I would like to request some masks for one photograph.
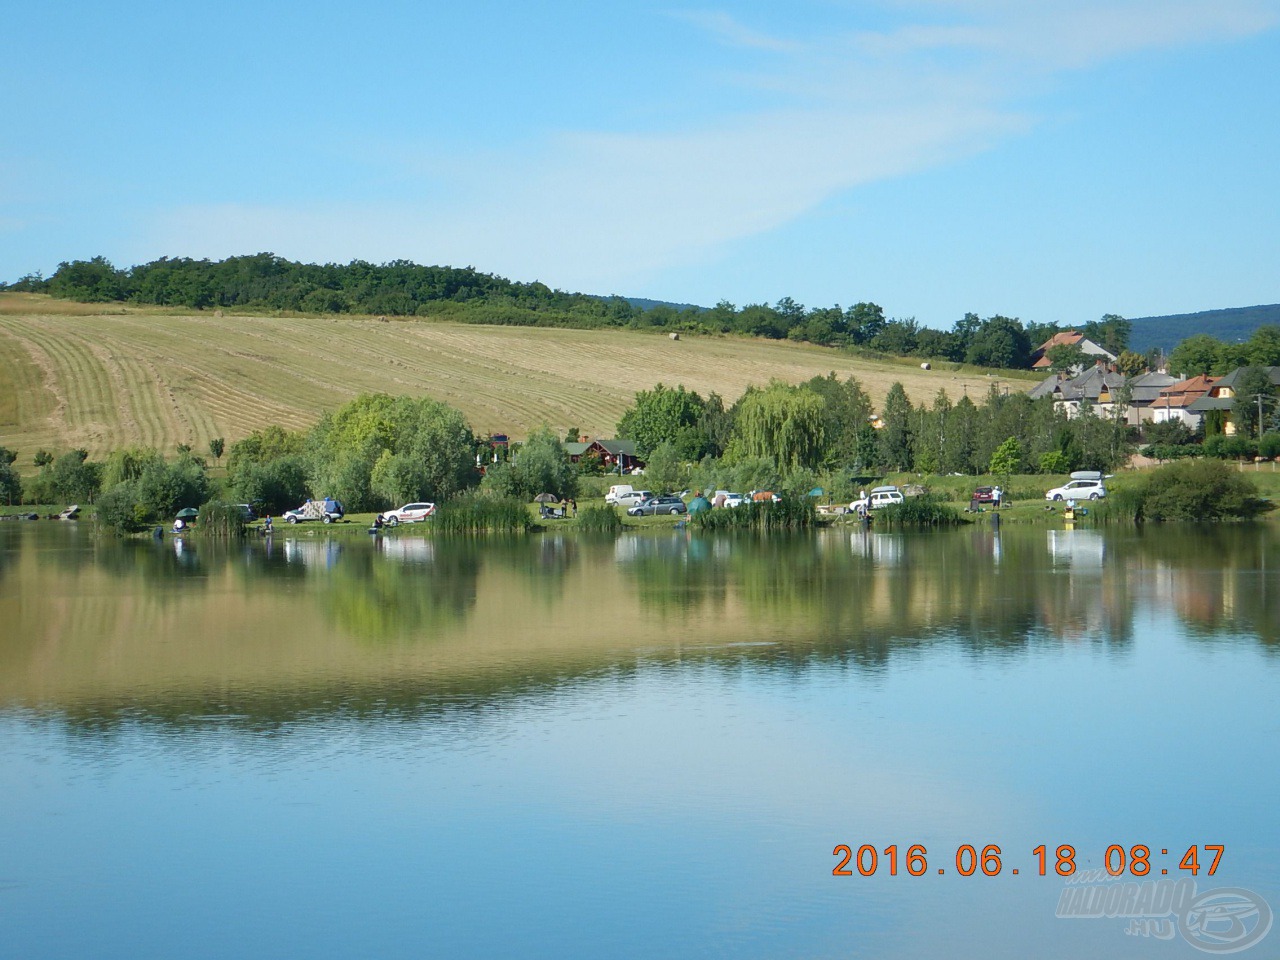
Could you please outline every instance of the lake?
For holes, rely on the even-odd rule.
[[[943,533],[897,534],[848,529],[765,539],[647,531],[602,541],[548,533],[514,541],[428,539],[409,529],[368,541],[300,530],[238,545],[96,539],[89,524],[0,524],[0,958],[821,957],[1190,957],[1244,947],[1241,956],[1276,956],[1280,934],[1267,930],[1280,901],[1280,822],[1275,807],[1280,727],[1280,541],[1271,527],[1074,530],[979,526]]]

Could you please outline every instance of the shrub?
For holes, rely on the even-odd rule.
[[[1142,498],[1142,515],[1149,520],[1185,520],[1211,521],[1255,517],[1263,507],[1256,487],[1251,480],[1221,462],[1200,459],[1180,461],[1158,469],[1146,478]]]
[[[115,485],[100,495],[97,502],[96,518],[99,524],[119,534],[125,534],[137,532],[151,525],[157,519],[147,507],[140,502],[137,487],[133,481],[125,481]]]
[[[440,505],[435,513],[434,528],[437,532],[458,534],[499,533],[524,533],[532,527],[532,520],[524,504],[517,500],[508,498],[492,498],[474,494],[460,497]]]
[[[749,502],[735,508],[718,508],[701,511],[692,519],[695,524],[704,530],[786,530],[809,528],[815,523],[816,513],[811,498],[784,497],[778,502]]]
[[[623,528],[623,523],[617,512],[613,507],[593,504],[582,508],[577,515],[577,527],[583,531],[614,533],[619,531]]]
[[[1060,451],[1050,451],[1041,454],[1039,458],[1039,469],[1042,474],[1064,474],[1069,472],[1070,461],[1066,454]]]
[[[199,507],[199,521],[194,529],[199,535],[231,539],[243,537],[245,533],[245,517],[239,504],[221,501],[210,501]]]
[[[902,503],[891,505],[875,512],[875,516],[886,524],[898,526],[946,526],[957,525],[965,522],[959,512],[934,494],[926,493],[917,496],[905,498]]]
[[[1257,453],[1257,445],[1249,438],[1236,435],[1215,434],[1207,437],[1203,445],[1203,452],[1206,457],[1213,457],[1221,459],[1235,459],[1239,460],[1252,459]]]

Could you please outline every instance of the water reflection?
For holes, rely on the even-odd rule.
[[[600,542],[556,533],[517,541],[450,540],[408,535],[344,541],[306,535],[235,544],[95,539],[86,530],[17,525],[0,533],[0,705],[62,711],[85,718],[140,712],[159,717],[226,715],[278,719],[341,709],[427,710],[442,700],[479,702],[658,660],[731,665],[749,661],[769,669],[793,670],[822,660],[871,671],[939,644],[984,656],[1009,656],[1040,645],[1091,644],[1123,657],[1141,618],[1173,616],[1204,643],[1249,638],[1274,651],[1280,641],[1280,590],[1275,582],[1274,532],[1270,528],[1061,530],[974,527],[946,533],[893,534],[861,530],[762,538],[643,532]]]

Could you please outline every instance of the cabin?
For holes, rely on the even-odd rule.
[[[620,463],[622,473],[630,473],[637,469],[643,469],[646,463],[637,456],[634,441],[613,439],[609,440],[589,439],[584,441],[568,442],[563,445],[571,462],[577,463],[584,458],[598,458],[604,466],[606,472],[618,472]]]

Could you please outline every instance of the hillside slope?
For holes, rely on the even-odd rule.
[[[373,319],[179,315],[129,310],[106,314],[11,312],[0,303],[0,444],[17,450],[25,467],[36,449],[84,447],[96,455],[123,445],[140,444],[169,450],[183,442],[203,453],[214,436],[231,442],[268,423],[301,429],[358,393],[373,391],[431,396],[460,408],[478,433],[504,432],[520,438],[543,422],[560,431],[576,426],[591,436],[613,436],[615,423],[638,391],[662,381],[735,400],[747,386],[779,378],[793,383],[830,372],[856,376],[877,401],[900,379],[915,402],[929,400],[942,388],[953,397],[984,394],[995,379],[976,371],[921,370],[917,364],[868,361],[834,350],[784,342],[733,338],[689,337],[676,341],[649,333],[463,325],[418,320],[382,322]],[[1025,389],[1032,381],[1003,379]]]
[[[1265,324],[1280,324],[1280,304],[1233,308],[1229,308],[1186,314],[1131,319],[1132,329],[1129,348],[1144,354],[1154,347],[1160,347],[1168,353],[1182,340],[1194,334],[1206,333],[1224,342],[1239,342],[1248,339],[1256,328]]]

